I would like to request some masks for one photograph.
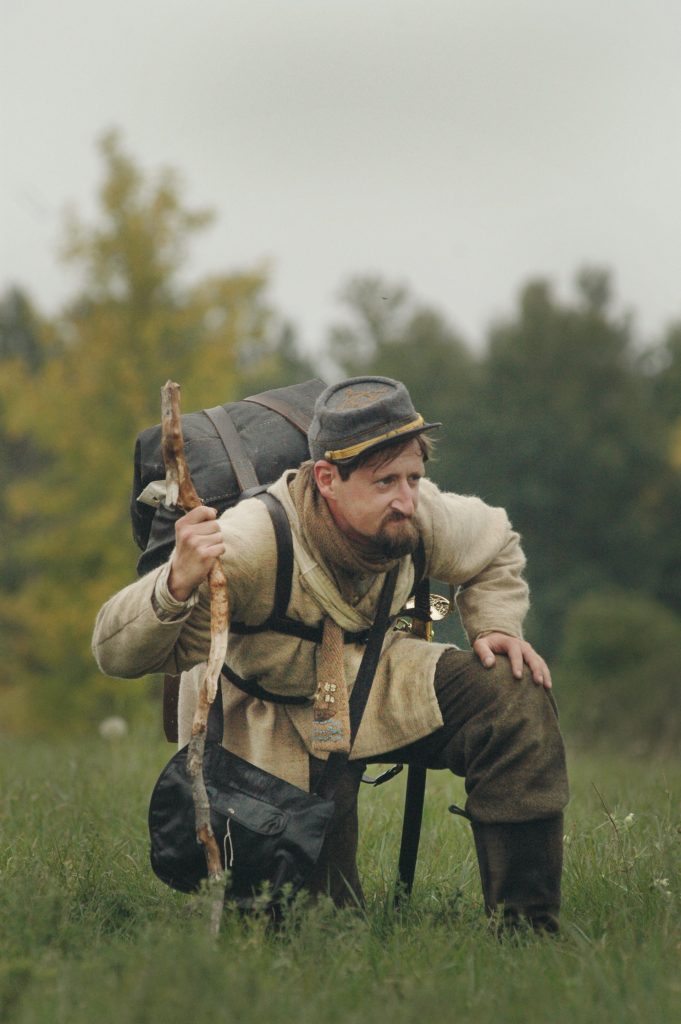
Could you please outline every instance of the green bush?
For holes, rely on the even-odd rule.
[[[681,674],[681,620],[658,602],[644,595],[615,589],[589,593],[572,607],[567,617],[563,644],[556,666],[556,691],[563,726],[567,734],[579,744],[599,744],[623,746],[630,752],[644,754],[655,752],[672,753],[681,746],[681,718],[678,714],[679,678]]]

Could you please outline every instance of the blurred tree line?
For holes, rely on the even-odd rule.
[[[312,376],[332,364],[336,376],[375,373],[404,379],[424,416],[444,423],[431,473],[440,485],[505,507],[524,539],[533,601],[527,636],[557,664],[560,703],[569,730],[586,740],[603,735],[647,749],[679,745],[681,726],[671,713],[681,652],[681,536],[677,512],[681,495],[681,321],[649,349],[637,344],[631,321],[614,310],[610,277],[600,269],[581,270],[570,299],[558,299],[547,280],[526,284],[511,315],[491,327],[483,349],[473,351],[440,312],[422,303],[405,288],[369,276],[349,281],[341,295],[342,313],[314,358],[302,356],[293,329],[268,301],[266,275],[256,270],[213,276],[188,286],[182,276],[188,245],[212,215],[186,208],[173,173],[144,174],[112,133],[101,144],[104,173],[96,223],[84,224],[73,215],[67,224],[64,257],[81,268],[81,286],[67,306],[52,318],[39,313],[25,289],[16,286],[0,298],[0,509],[3,528],[0,586],[0,712],[5,729],[36,731],[84,729],[108,713],[134,714],[143,686],[101,678],[88,651],[93,618],[106,597],[133,578],[135,559],[127,512],[136,432],[159,420],[159,386],[170,377],[183,383],[183,409],[198,409]]]

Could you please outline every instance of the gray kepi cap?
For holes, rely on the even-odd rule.
[[[375,376],[363,376],[344,380],[327,388],[316,400],[313,418],[308,431],[309,450],[313,461],[322,459],[335,463],[347,462],[369,451],[441,426],[441,423],[427,423],[415,409],[405,385],[394,379]]]

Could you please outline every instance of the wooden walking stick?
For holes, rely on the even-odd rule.
[[[211,612],[210,649],[206,673],[198,695],[187,756],[187,770],[192,783],[192,791],[195,813],[197,838],[204,847],[209,882],[223,882],[224,876],[220,851],[211,826],[210,805],[203,774],[203,763],[209,710],[217,692],[221,670],[226,658],[229,615],[227,581],[220,560],[216,559],[208,576]],[[202,503],[193,485],[185,457],[180,412],[180,386],[170,380],[161,388],[162,448],[166,474],[166,504],[170,507],[178,506],[187,512]],[[224,900],[224,887],[216,885],[211,905],[211,933],[218,935]]]

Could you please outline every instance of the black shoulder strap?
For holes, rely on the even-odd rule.
[[[287,610],[291,595],[294,562],[292,537],[290,524],[282,503],[273,495],[262,487],[242,497],[258,497],[265,505],[269,513],[275,534],[277,553],[277,568],[275,578],[275,591],[272,611],[265,621],[256,625],[247,625],[241,622],[232,621],[229,630],[238,635],[246,635],[272,631],[294,636],[316,643],[321,641],[321,627],[309,626],[287,616]],[[356,638],[351,636],[349,641]]]
[[[380,595],[374,622],[371,627],[366,647],[349,702],[351,733],[351,742],[354,743],[368,699],[373,679],[378,663],[390,616],[390,612],[400,565],[396,565],[388,572]]]
[[[415,593],[419,585],[424,580],[426,565],[426,557],[424,541],[420,533],[416,550],[412,553],[412,558],[414,569],[414,583],[411,594]]]
[[[279,618],[285,618],[291,594],[293,570],[293,546],[290,523],[281,502],[267,490],[256,495],[265,505],[269,513],[274,528],[277,550],[277,565],[274,604],[270,619]]]
[[[380,596],[376,615],[354,685],[349,703],[351,734],[351,747],[354,742],[367,704],[388,623],[399,567],[395,566],[386,576],[385,582]],[[314,791],[319,795],[331,799],[349,758],[347,753],[334,752],[329,755],[324,770]]]

